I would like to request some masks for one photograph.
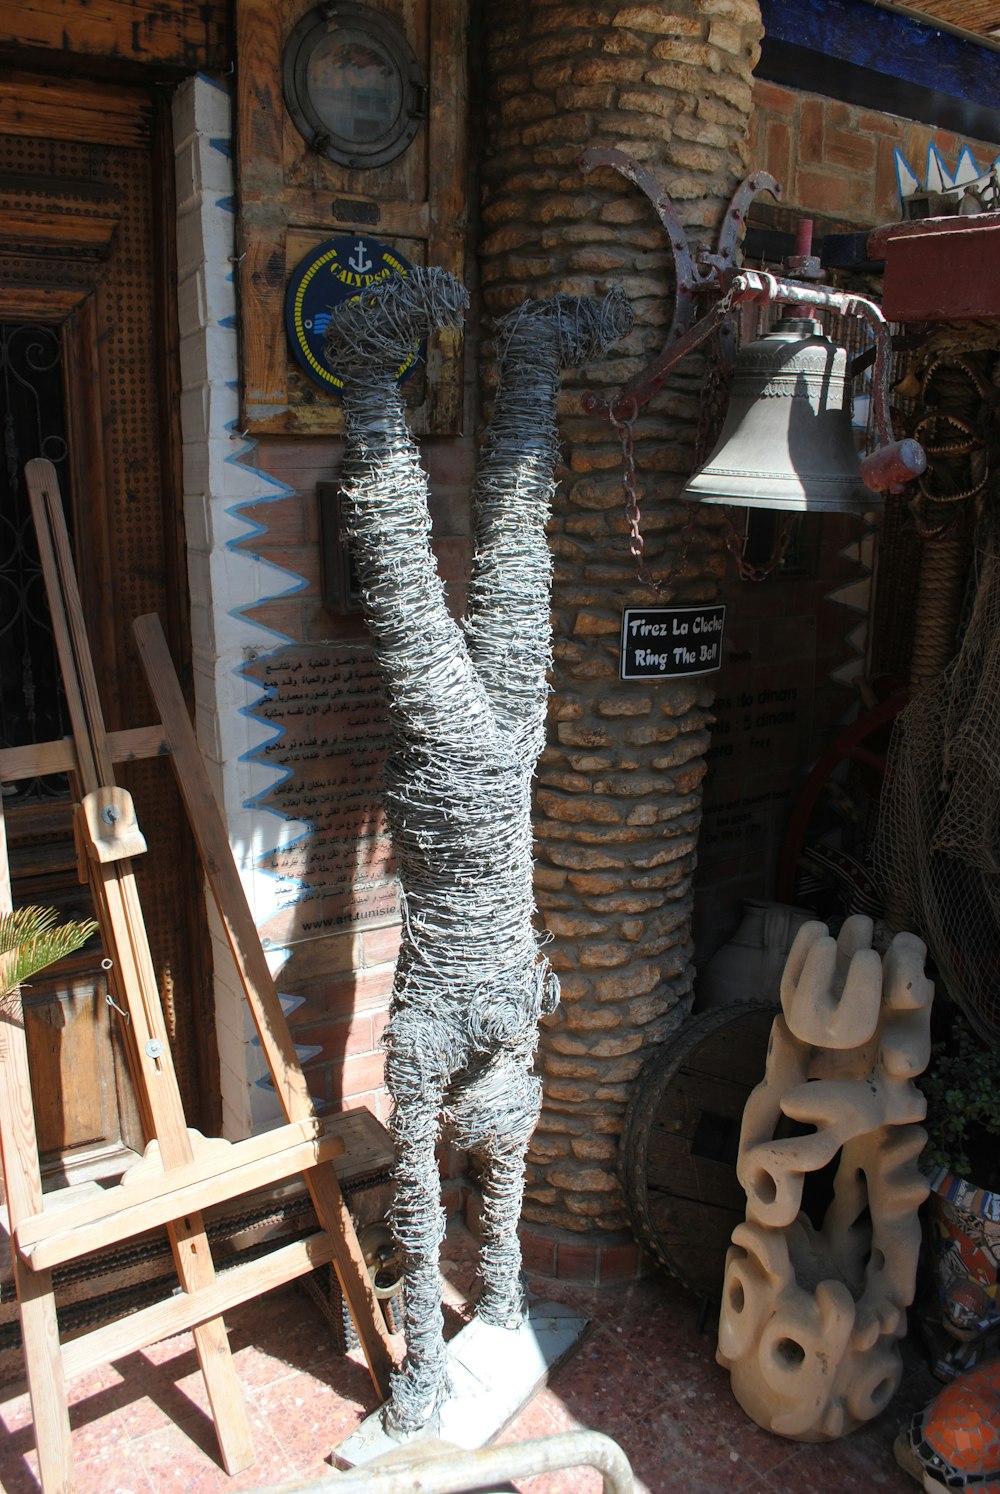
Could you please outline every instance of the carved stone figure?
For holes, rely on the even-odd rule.
[[[480,1317],[491,1324],[517,1327],[524,1313],[518,1237],[526,1145],[537,1119],[541,1084],[531,1071],[539,1018],[558,1002],[558,981],[541,953],[533,922],[531,781],[543,740],[550,644],[550,558],[545,537],[557,459],[556,402],[560,367],[593,359],[631,327],[631,313],[621,291],[601,302],[564,296],[522,306],[496,327],[498,390],[475,484],[475,550],[467,616],[461,628],[449,615],[430,546],[426,479],[394,376],[412,350],[437,328],[458,325],[467,297],[460,284],[433,268],[388,281],[335,311],[328,332],[328,356],[343,378],[346,437],[344,488],[351,548],[388,700],[392,746],[385,766],[384,793],[402,889],[403,928],[387,1035],[386,1083],[394,1105],[390,1126],[397,1150],[394,1227],[406,1257],[406,1361],[394,1377],[386,1428],[405,1436],[427,1423],[448,1392],[437,1260],[444,1227],[435,1146],[444,1123],[458,1146],[477,1151],[482,1161],[483,1195]]]
[[[914,1291],[920,1240],[918,1210],[929,1188],[916,1163],[927,1137],[920,1124],[927,1105],[913,1081],[928,1064],[932,983],[924,976],[925,945],[911,933],[897,934],[883,960],[871,946],[872,920],[858,916],[847,919],[836,942],[822,923],[804,924],[792,946],[781,982],[782,1014],[775,1018],[764,1080],[751,1094],[744,1111],[737,1173],[747,1193],[747,1220],[736,1228],[727,1258],[717,1359],[730,1370],[733,1393],[750,1416],[768,1430],[806,1442],[840,1437],[885,1409],[903,1373],[898,1348]]]

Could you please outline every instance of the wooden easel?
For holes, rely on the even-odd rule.
[[[25,471],[72,728],[72,739],[0,751],[0,782],[58,771],[69,772],[82,795],[75,822],[78,850],[91,888],[117,1003],[129,1016],[130,1057],[148,1142],[143,1160],[102,1196],[45,1213],[31,1103],[25,1039],[19,1000],[0,1013],[0,1142],[10,1218],[14,1274],[44,1494],[71,1494],[74,1486],[65,1386],[67,1379],[182,1330],[192,1329],[226,1471],[235,1475],[255,1458],[246,1413],[221,1315],[225,1310],[333,1260],[379,1395],[387,1398],[392,1346],[331,1161],[344,1150],[334,1118],[324,1126],[316,1116],[157,617],[143,617],[133,626],[162,725],[108,734],[104,725],[55,473],[50,462],[36,459]],[[238,1143],[206,1139],[186,1126],[131,863],[145,848],[128,793],[114,784],[113,764],[169,754],[287,1125]],[[53,1268],[160,1225],[167,1229],[182,1291],[169,1299],[61,1345],[52,1286]],[[200,1210],[301,1172],[311,1195],[321,1230],[217,1277]],[[0,910],[12,906],[6,840],[0,802]]]

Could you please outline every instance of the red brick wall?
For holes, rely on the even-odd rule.
[[[859,226],[871,226],[900,219],[895,152],[898,147],[916,176],[924,181],[930,145],[934,145],[951,171],[965,145],[985,170],[1000,151],[998,145],[959,137],[952,132],[757,79],[753,95],[754,110],[749,141],[750,157],[755,167],[769,170],[784,187],[783,205],[811,214],[842,219]]]

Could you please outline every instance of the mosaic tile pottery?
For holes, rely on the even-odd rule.
[[[934,1352],[934,1373],[946,1380],[975,1367],[986,1357],[994,1356],[1000,1346],[1000,1194],[976,1186],[942,1168],[931,1175],[931,1192],[928,1203],[929,1244],[943,1332]]]
[[[994,1359],[960,1377],[942,1391],[900,1431],[894,1449],[897,1462],[931,1494],[941,1491],[968,1490],[981,1494],[1000,1494],[1000,1359]]]

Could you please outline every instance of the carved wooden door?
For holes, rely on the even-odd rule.
[[[107,726],[112,729],[148,724],[155,719],[130,636],[133,616],[157,610],[183,667],[187,614],[180,486],[174,470],[176,397],[171,398],[173,273],[165,125],[153,95],[145,90],[23,75],[0,89],[0,416],[5,430],[0,499],[0,747],[51,740],[69,733],[23,476],[25,463],[35,455],[53,459],[59,474]],[[26,1027],[39,1148],[51,1179],[114,1173],[144,1141],[129,1076],[126,1031],[111,1004],[98,940],[70,960],[34,979],[25,995]],[[206,986],[204,915],[193,851],[167,764],[143,763],[121,772],[120,780],[132,793],[150,852],[136,861],[136,873],[189,1121],[206,1129],[214,1123],[216,1089]],[[52,775],[2,785],[15,903],[51,906],[70,916],[90,913],[89,893],[78,881],[71,825],[72,783]]]

